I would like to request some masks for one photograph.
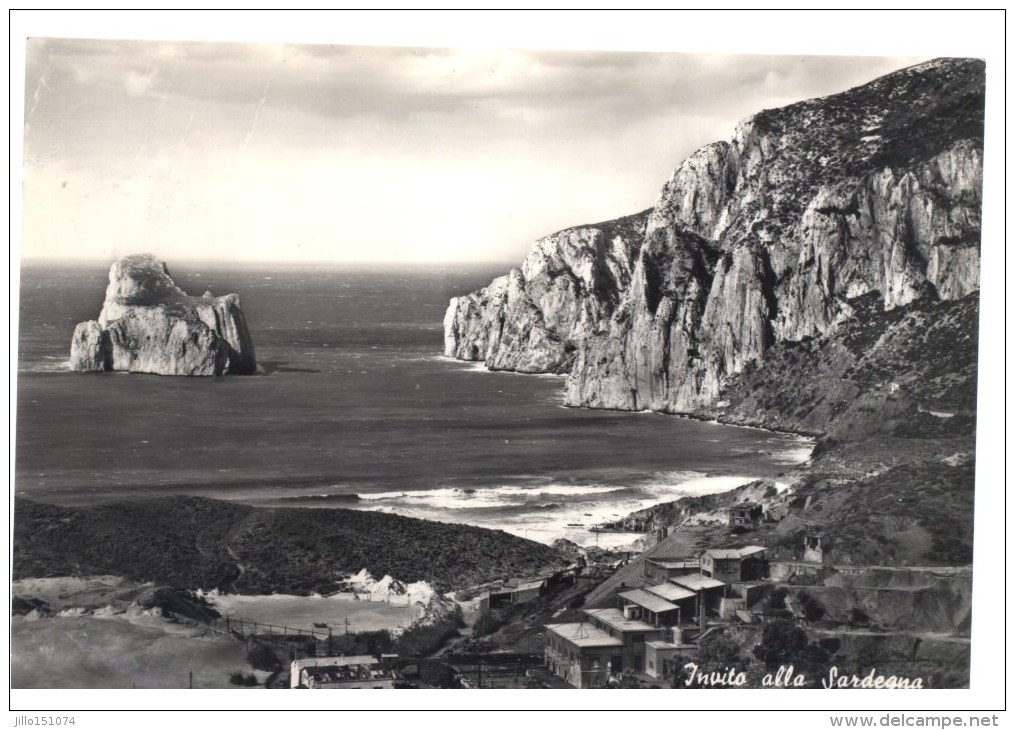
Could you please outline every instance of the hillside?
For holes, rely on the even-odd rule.
[[[683,526],[666,548],[688,555],[704,546],[737,543],[725,525],[725,510],[737,501],[761,499],[777,517],[749,539],[793,553],[807,525],[823,527],[835,559],[844,563],[965,564],[971,557],[976,408],[983,141],[984,63],[971,59],[940,59],[901,70],[842,93],[757,113],[738,124],[731,139],[704,146],[675,169],[648,215],[641,238],[618,237],[631,251],[630,277],[617,299],[602,307],[594,288],[574,293],[583,300],[529,298],[528,316],[518,319],[502,307],[493,318],[473,311],[471,329],[446,328],[447,353],[464,356],[452,346],[464,335],[481,340],[487,322],[514,334],[487,366],[499,370],[513,360],[538,363],[543,352],[528,323],[555,320],[561,310],[603,313],[568,331],[571,359],[564,403],[582,407],[657,411],[818,436],[811,461],[787,472],[776,484],[759,484],[706,500],[682,500],[629,516],[626,521]],[[518,298],[554,267],[534,267],[556,235],[539,240],[522,270],[511,273]],[[450,303],[446,322],[460,322],[462,297]],[[479,307],[490,288],[468,296],[471,307]],[[466,353],[466,359],[484,359],[481,349]],[[568,365],[555,357],[554,369]]]
[[[972,435],[975,421],[978,335],[978,297],[973,293],[958,301],[939,301],[928,296],[908,306],[885,310],[875,292],[849,301],[855,316],[839,325],[833,333],[776,344],[767,352],[763,366],[750,365],[724,385],[715,404],[696,411],[699,416],[720,418],[726,422],[819,434],[842,441],[881,435],[922,438]]]
[[[45,504],[18,497],[15,505],[13,578],[109,574],[191,589],[212,589],[240,593],[334,593],[338,577],[365,568],[377,577],[387,574],[405,582],[427,581],[443,592],[508,576],[532,574],[563,565],[560,557],[549,547],[498,531],[355,510],[292,508],[268,509],[196,497],[172,497],[69,508]]]
[[[763,368],[750,367],[726,385],[715,408],[698,410],[698,417],[822,434],[811,461],[780,478],[790,489],[779,492],[770,481],[753,483],[729,493],[682,499],[633,513],[623,520],[629,524],[651,520],[657,524],[711,524],[710,544],[736,544],[746,539],[729,534],[725,526],[725,511],[742,500],[760,503],[775,514],[788,514],[782,521],[762,526],[749,540],[792,550],[800,544],[804,524],[823,527],[826,544],[834,549],[838,563],[965,564],[972,561],[973,470],[976,393],[977,299],[974,295],[952,302],[921,301],[909,307],[885,311],[873,295],[852,301],[858,316],[840,326],[835,333],[772,347]]]

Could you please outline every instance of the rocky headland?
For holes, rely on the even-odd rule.
[[[644,212],[605,223],[577,227],[558,232],[537,241],[522,266],[495,280],[486,288],[452,299],[445,317],[445,355],[463,360],[482,361],[492,370],[504,370],[528,373],[564,373],[571,370],[578,344],[590,334],[602,331],[629,288],[649,212]]]
[[[492,369],[531,372],[570,372],[566,398],[569,405],[687,413],[716,403],[724,386],[750,364],[759,363],[774,344],[820,336],[855,316],[853,300],[874,291],[886,311],[922,300],[956,301],[978,290],[984,72],[981,61],[947,59],[912,67],[843,93],[757,114],[739,123],[732,140],[703,147],[674,171],[651,210],[613,222],[569,229],[538,240],[523,265],[480,291],[452,299],[445,319],[445,353],[464,360],[482,360]]]
[[[104,303],[98,319],[80,323],[74,331],[71,348],[70,369],[77,372],[119,371],[168,375],[206,376],[230,374],[252,374],[256,372],[254,348],[237,293],[216,297],[207,291],[203,297],[189,296],[175,284],[163,262],[151,255],[140,254],[122,257],[111,266]]]
[[[769,542],[795,546],[806,523],[824,524],[851,562],[965,563],[971,557],[971,505],[975,420],[985,64],[975,59],[940,59],[898,71],[849,91],[755,114],[739,123],[731,140],[704,146],[674,170],[651,210],[619,221],[570,229],[537,241],[523,266],[479,291],[452,299],[445,320],[445,354],[500,370],[568,373],[565,402],[573,406],[662,412],[815,435],[820,438],[811,461],[787,473],[772,506],[799,505],[795,518],[767,526]],[[732,539],[718,519],[703,543]],[[679,523],[689,512],[679,508],[662,522]]]

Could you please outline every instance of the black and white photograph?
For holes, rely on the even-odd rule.
[[[149,709],[208,702],[243,708],[302,707],[471,707],[468,694],[316,695],[292,689],[486,690],[491,706],[731,709],[738,699],[776,689],[859,689],[877,710],[937,710],[908,689],[968,691],[1003,686],[993,644],[1003,640],[1004,480],[997,452],[984,461],[983,428],[1003,451],[1000,412],[978,415],[1004,388],[984,378],[984,339],[1004,339],[979,292],[1003,275],[1003,212],[984,208],[985,168],[1003,164],[1003,133],[986,126],[990,80],[1005,73],[987,57],[903,44],[850,53],[752,47],[608,47],[514,43],[352,42],[340,33],[253,38],[170,32],[203,13],[169,13],[166,30],[29,34],[10,49],[25,65],[10,134],[24,146],[10,163],[19,227],[12,227],[10,688],[24,709],[13,725],[42,724],[44,691],[85,690],[67,707],[111,709],[112,690],[152,690]],[[980,704],[958,712],[1002,709],[1003,697],[979,693]],[[814,708],[863,709],[841,692]],[[689,31],[695,15],[644,16]],[[779,693],[781,708],[802,707],[807,693]],[[603,693],[609,689],[665,689],[653,696]],[[981,535],[981,517],[1003,532]]]

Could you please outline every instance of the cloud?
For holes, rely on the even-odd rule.
[[[142,73],[131,70],[127,70],[124,83],[128,95],[136,97],[144,95],[151,87],[158,73],[156,69],[148,73]]]
[[[70,240],[81,250],[104,251],[139,240],[198,253],[261,258],[293,254],[278,241],[299,240],[298,256],[343,259],[399,251],[398,257],[518,259],[534,237],[571,225],[627,214],[648,207],[671,169],[701,144],[729,137],[738,119],[766,107],[844,89],[906,64],[910,59],[840,59],[825,57],[735,56],[265,44],[129,42],[34,39],[29,42],[26,71],[26,252],[38,255],[66,249]]]
[[[266,82],[273,86],[273,104],[334,119],[366,115],[400,120],[419,112],[455,113],[471,106],[485,106],[510,110],[538,110],[555,106],[587,115],[594,110],[610,119],[660,113],[678,106],[720,107],[750,89],[756,96],[760,84],[800,85],[803,99],[813,87],[829,87],[841,75],[851,80],[857,75],[848,60],[831,57],[727,56],[697,56],[671,53],[563,52],[546,51],[314,46],[247,44],[40,41],[50,56],[90,71],[91,83],[81,78],[83,86],[98,85],[119,70],[136,82],[150,81],[150,93],[221,103],[256,103]],[[871,59],[859,65],[886,71],[904,64]],[[41,55],[38,48],[29,61],[29,78]],[[87,55],[87,64],[75,62]]]

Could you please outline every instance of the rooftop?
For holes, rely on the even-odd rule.
[[[670,611],[677,610],[678,607],[661,597],[640,589],[635,589],[617,594],[622,598],[628,601],[644,608],[654,613],[662,613]]]
[[[647,561],[666,569],[673,569],[690,568],[695,569],[699,568],[699,560],[693,559],[659,558],[661,559],[647,558]]]
[[[657,640],[653,640],[651,641],[646,641],[646,645],[658,650],[661,649],[665,650],[668,649],[697,649],[697,645],[693,644],[676,644],[672,642]]]
[[[544,628],[578,647],[604,647],[623,646],[623,641],[613,636],[599,628],[584,622],[579,623],[547,624]]]
[[[700,574],[690,574],[692,575],[680,576],[670,578],[670,582],[696,592],[703,590],[721,587],[725,585],[723,582],[705,576]]]
[[[716,560],[740,559],[742,557],[738,549],[709,549],[704,552],[704,554]]]
[[[517,591],[533,590],[541,588],[545,581],[542,579],[537,579],[518,583],[515,589]]]
[[[647,587],[645,590],[662,598],[668,601],[673,602],[695,597],[695,592],[671,583],[665,583],[655,586]]]
[[[357,665],[371,665],[379,663],[374,655],[351,655],[346,656],[306,657],[294,661],[300,668],[332,666],[330,667]]]
[[[494,592],[502,592],[518,590],[525,590],[542,586],[548,579],[536,576],[522,577],[516,576],[505,580],[497,587],[493,588]]]
[[[350,665],[326,665],[305,667],[304,671],[308,677],[313,679],[320,683],[332,683],[351,682],[384,679],[394,679],[395,675],[388,669],[383,669],[367,664],[352,664]]]
[[[709,556],[714,559],[741,559],[765,551],[767,548],[755,545],[751,545],[740,548],[714,549],[705,550],[704,554]]]
[[[652,626],[639,620],[626,619],[620,609],[612,608],[604,608],[602,609],[585,609],[584,613],[594,618],[599,620],[617,630],[622,632],[643,631],[652,631],[657,630]]]

